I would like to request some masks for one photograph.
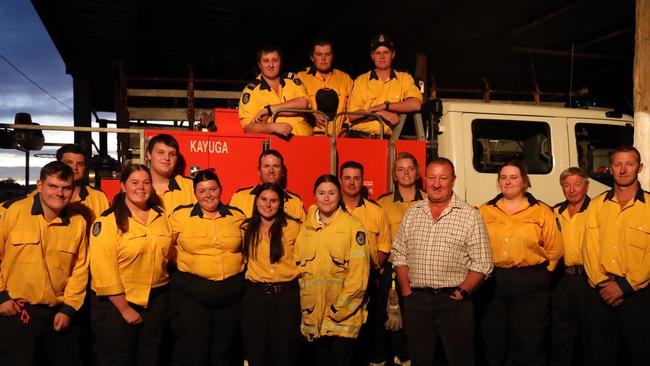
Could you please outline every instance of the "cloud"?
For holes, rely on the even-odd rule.
[[[36,83],[70,107],[73,103],[72,78],[66,74],[65,65],[42,23],[30,2],[22,0],[1,0],[0,8],[0,53]],[[29,112],[36,121],[35,116],[51,116],[59,124],[65,120],[65,124],[71,124],[72,118],[72,111],[64,107],[33,84],[3,60],[0,58],[0,123],[12,123],[16,112]]]

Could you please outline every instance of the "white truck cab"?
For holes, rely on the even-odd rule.
[[[477,206],[493,198],[498,192],[496,171],[500,165],[512,159],[526,160],[532,187],[529,191],[537,198],[551,206],[565,199],[559,184],[559,176],[564,169],[573,166],[579,166],[586,170],[590,177],[589,196],[593,197],[612,187],[613,181],[608,169],[609,153],[622,144],[632,145],[633,139],[633,117],[602,109],[580,109],[520,104],[509,102],[492,102],[453,100],[443,100],[443,112],[439,122],[438,155],[452,160],[456,168],[455,192],[469,203]]]

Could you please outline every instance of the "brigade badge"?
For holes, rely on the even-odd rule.
[[[383,34],[381,34],[378,39],[379,42],[385,42],[385,38]]]
[[[99,235],[101,231],[101,222],[95,222],[92,228],[92,233],[95,237]]]
[[[303,84],[301,80],[299,78],[295,77],[296,78],[293,78],[294,83],[299,86],[301,86]]]
[[[242,97],[242,100],[243,104],[247,104],[249,102],[250,98],[250,94],[248,93],[244,93]]]
[[[366,237],[365,232],[361,231],[358,231],[356,234],[356,240],[357,244],[361,245],[365,244]]]

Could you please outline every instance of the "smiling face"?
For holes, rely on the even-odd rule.
[[[335,212],[339,206],[340,195],[339,191],[337,187],[334,183],[328,182],[323,182],[316,187],[315,194],[315,198],[317,206],[321,214],[328,216]]]
[[[150,175],[144,170],[134,170],[129,176],[121,185],[122,191],[124,191],[126,196],[126,201],[141,209],[147,209],[149,200],[153,191],[153,188]]]
[[[176,149],[160,142],[154,145],[151,152],[147,152],[147,156],[151,163],[151,168],[152,172],[158,175],[163,176],[168,178],[172,176],[178,159],[178,153]]]
[[[281,180],[283,176],[282,165],[281,159],[276,156],[272,155],[267,155],[262,158],[260,162],[259,173],[261,183],[269,183],[280,184]]]
[[[455,179],[455,177],[451,167],[447,164],[439,163],[432,163],[427,166],[426,171],[426,189],[428,196],[429,202],[435,204],[443,204],[450,201],[453,194],[453,190]]]
[[[586,179],[578,175],[569,175],[563,180],[561,184],[564,196],[570,204],[575,205],[583,202],[586,196],[588,191],[589,183]]]
[[[357,197],[361,194],[361,190],[363,185],[363,177],[360,169],[356,168],[345,168],[341,173],[341,186],[344,196],[351,197]]]
[[[221,189],[215,180],[209,180],[200,182],[196,186],[195,191],[195,195],[197,199],[199,205],[203,211],[212,213],[217,211],[220,201]]]
[[[275,79],[279,77],[281,66],[281,57],[277,51],[271,51],[273,52],[263,53],[258,61],[258,65],[260,69],[263,76],[267,79]]]
[[[74,188],[74,184],[72,179],[68,180],[62,180],[56,175],[45,176],[47,177],[43,181],[39,180],[37,182],[37,189],[40,194],[41,205],[43,206],[44,210],[49,210],[57,214],[60,213],[71,200]]]
[[[269,221],[273,220],[278,212],[281,205],[280,198],[278,194],[274,190],[268,189],[261,192],[256,201],[256,207],[262,218]]]
[[[620,187],[629,187],[637,184],[638,180],[638,174],[643,170],[643,164],[640,163],[637,154],[633,151],[626,151],[622,152],[618,152],[611,156],[610,170],[615,182],[615,186]]]
[[[518,167],[509,165],[503,167],[499,173],[498,182],[499,189],[505,198],[510,199],[522,197],[528,188],[528,184],[524,180]]]
[[[400,159],[395,161],[394,176],[398,186],[406,188],[414,186],[416,184],[417,174],[417,168],[411,159],[405,159]]]

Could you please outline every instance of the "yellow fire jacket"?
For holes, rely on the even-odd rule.
[[[132,215],[128,217],[129,232],[122,232],[118,229],[114,212],[110,209],[103,213],[94,223],[91,231],[90,246],[91,287],[99,296],[118,295],[124,293],[127,301],[147,308],[150,289],[166,285],[169,280],[167,268],[171,246],[171,231],[167,216],[160,207],[152,207],[149,211],[148,220],[145,224],[136,216]]]
[[[39,194],[12,202],[7,208],[0,222],[0,303],[12,299],[21,299],[33,304],[53,306],[61,305],[60,311],[72,317],[84,302],[88,272],[86,222],[82,216],[66,209],[56,218],[50,222],[45,220]]]
[[[366,234],[361,222],[350,214],[339,208],[331,222],[326,226],[321,225],[316,205],[310,208],[296,240],[296,259],[300,273],[301,305],[302,318],[301,333],[310,340],[324,336],[336,336],[348,338],[356,338],[367,314],[364,300],[370,268],[369,247],[366,241]]]
[[[241,273],[244,268],[244,259],[241,251],[242,243],[242,233],[240,228],[241,224],[245,219],[244,215],[239,209],[221,204],[217,207],[219,214],[214,218],[205,217],[198,203],[196,204],[177,207],[170,217],[170,223],[172,231],[172,237],[176,238],[177,260],[177,266],[180,271],[190,273],[214,281],[221,281]]]
[[[534,198],[531,194],[526,193],[527,201],[518,211],[511,215],[507,211],[503,205],[501,193],[487,203],[482,205],[479,210],[487,229],[495,267],[505,268],[526,267],[549,262],[547,269],[552,271],[563,254],[563,244],[559,224],[550,207]]]
[[[594,287],[598,284],[609,279],[614,279],[626,295],[647,287],[650,282],[650,194],[638,188],[634,199],[628,201],[622,209],[612,189],[593,199],[587,211],[587,227],[582,251],[584,267],[590,282]]]
[[[560,203],[553,207],[553,210],[559,220],[562,231],[562,235],[564,247],[564,262],[566,266],[575,266],[582,265],[582,248],[586,227],[586,211],[590,203],[590,199],[587,195],[581,209],[572,216],[569,215],[567,201]]]

